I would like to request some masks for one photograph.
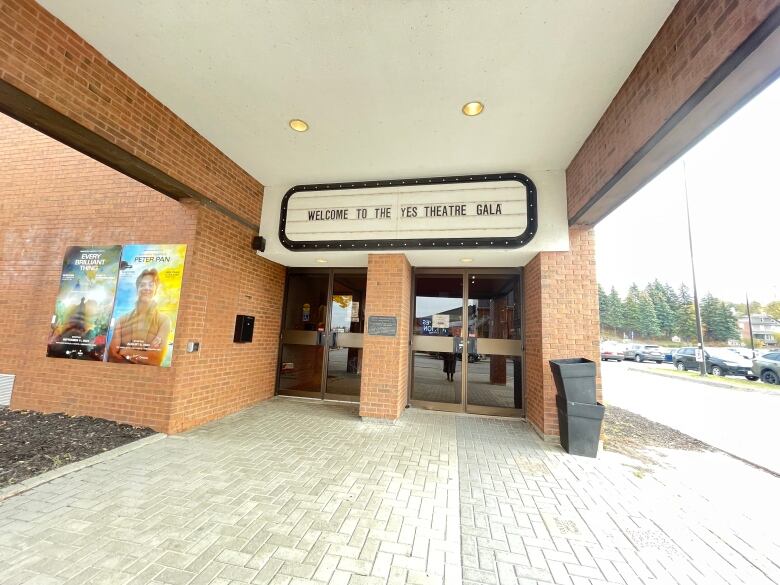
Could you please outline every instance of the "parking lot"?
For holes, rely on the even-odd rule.
[[[756,382],[733,388],[720,385],[726,378],[708,377],[707,381],[715,382],[719,385],[705,384],[695,380],[657,375],[661,372],[673,372],[671,364],[621,362],[602,362],[603,397],[605,402],[631,411],[678,430],[751,463],[780,474],[780,455],[776,447],[780,439],[780,429],[776,423],[780,418],[780,389]]]

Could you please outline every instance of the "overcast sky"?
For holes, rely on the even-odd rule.
[[[778,80],[703,140],[684,156],[687,171],[697,282],[701,297],[708,292],[727,301],[743,302],[747,291],[752,299],[765,303],[773,299],[780,299],[780,194],[778,171],[780,167],[780,80]],[[607,292],[613,284],[623,295],[633,281],[641,287],[656,277],[677,287],[684,281],[690,288],[692,280],[683,194],[682,164],[678,161],[596,226],[597,262],[598,279]]]

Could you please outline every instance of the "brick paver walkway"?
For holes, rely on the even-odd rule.
[[[408,410],[397,426],[361,422],[354,406],[276,399],[222,420],[68,475],[0,503],[0,584],[244,584],[248,583],[361,585],[387,583],[517,585],[534,583],[579,584],[747,584],[780,583],[778,532],[762,533],[755,523],[723,508],[673,481],[639,473],[609,452],[596,461],[568,456],[558,446],[545,444],[521,421]],[[745,494],[734,494],[736,510]]]

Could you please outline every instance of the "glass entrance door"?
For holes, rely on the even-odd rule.
[[[308,272],[291,272],[288,276],[280,354],[277,390],[279,394],[316,398],[359,401],[362,356],[366,270],[324,270]]]
[[[325,398],[343,400],[358,401],[360,391],[362,360],[366,274],[334,272],[333,276],[330,309],[330,318],[328,346],[327,371],[325,386]]]
[[[411,359],[411,402],[417,406],[433,409],[519,417],[523,414],[522,369],[522,333],[519,273],[485,269],[472,271],[458,270],[419,270],[415,272],[414,312]]]
[[[523,409],[522,374],[522,328],[520,306],[520,277],[516,274],[468,273],[467,278],[467,296],[469,353],[466,381],[466,402],[468,411],[477,413],[506,415]]]
[[[415,301],[412,346],[412,370],[411,399],[421,406],[447,410],[461,411],[463,406],[462,375],[463,285],[463,275],[455,273],[416,274],[415,281]]]

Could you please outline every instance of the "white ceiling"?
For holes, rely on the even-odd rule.
[[[674,0],[460,0],[299,0],[39,0],[49,10],[265,185],[284,187],[304,183],[490,172],[564,169],[578,149],[671,10]],[[463,102],[479,99],[487,105],[483,115],[470,119],[459,113]],[[312,126],[308,133],[295,133],[286,126],[290,118],[303,118]]]

